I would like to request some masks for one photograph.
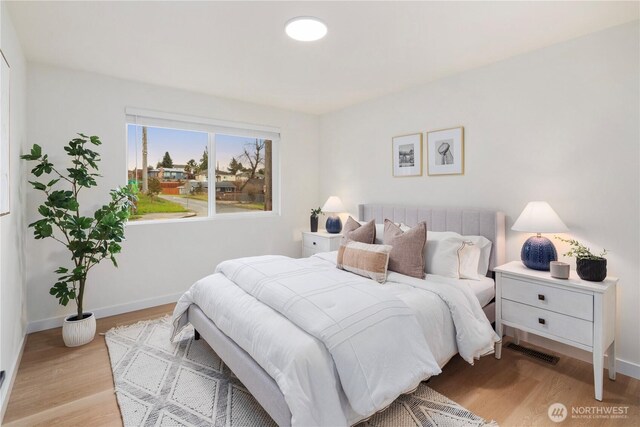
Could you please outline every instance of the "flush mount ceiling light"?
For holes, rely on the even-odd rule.
[[[327,26],[318,18],[306,16],[297,17],[290,20],[286,23],[285,28],[286,34],[293,39],[300,41],[315,41],[324,37],[327,33]]]

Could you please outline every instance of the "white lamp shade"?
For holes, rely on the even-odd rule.
[[[538,233],[556,233],[569,231],[567,227],[556,213],[547,202],[541,201],[534,201],[528,203],[514,224],[511,229],[515,231]]]
[[[323,212],[331,213],[335,213],[344,212],[345,210],[344,206],[339,197],[335,196],[330,196],[325,203],[322,208]]]

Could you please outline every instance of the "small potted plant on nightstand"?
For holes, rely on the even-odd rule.
[[[93,313],[84,311],[83,303],[88,272],[103,259],[108,259],[117,267],[115,256],[121,251],[121,243],[124,239],[124,228],[130,213],[130,208],[135,197],[127,187],[111,190],[110,195],[111,201],[88,215],[81,211],[78,197],[81,190],[97,186],[99,154],[87,147],[87,143],[97,146],[102,144],[98,137],[79,134],[79,138],[72,139],[64,149],[71,160],[71,167],[64,169],[67,174],[61,174],[37,144],[33,145],[30,153],[20,157],[25,160],[37,162],[31,173],[37,178],[42,178],[53,173],[54,178],[41,181],[29,181],[33,188],[44,193],[45,201],[37,208],[40,218],[28,226],[33,228],[35,239],[51,238],[62,244],[70,253],[71,265],[61,266],[54,272],[59,276],[49,292],[65,307],[71,300],[75,301],[77,308],[76,313],[65,318],[62,329],[63,339],[68,348],[87,344],[94,339],[96,328],[96,320]]]
[[[607,253],[605,249],[598,255],[593,254],[588,247],[582,245],[579,241],[572,239],[566,239],[556,236],[557,239],[570,245],[570,250],[564,254],[565,256],[574,257],[576,258],[576,270],[579,277],[583,280],[597,282],[603,281],[607,275],[607,261],[604,257]]]
[[[321,213],[322,215],[322,212],[321,207],[319,207],[315,209],[311,209],[310,224],[310,231],[313,232],[317,232],[318,230],[318,218]]]

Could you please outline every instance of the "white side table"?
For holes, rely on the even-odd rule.
[[[518,330],[524,331],[591,352],[593,357],[595,396],[596,400],[602,401],[603,384],[604,354],[608,354],[609,379],[615,380],[615,347],[616,293],[617,278],[608,277],[602,282],[590,282],[579,279],[574,270],[568,280],[551,278],[550,273],[526,268],[520,261],[515,261],[496,268],[496,332],[502,338],[504,325]],[[501,342],[496,345],[495,358],[501,359]]]
[[[329,233],[323,230],[316,232],[303,231],[302,233],[303,257],[308,257],[317,253],[324,252],[328,252],[338,250],[342,238],[342,234],[337,234]]]

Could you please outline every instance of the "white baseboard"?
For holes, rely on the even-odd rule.
[[[134,301],[129,303],[94,309],[91,310],[97,318],[102,318],[161,305],[176,302],[183,293],[161,296],[142,300]],[[64,319],[68,314],[55,317],[29,322],[27,326],[27,333],[31,333],[54,328],[61,327]]]
[[[520,339],[529,343],[578,359],[592,364],[592,354],[586,351],[567,345],[532,334],[520,331]],[[616,361],[616,372],[636,379],[640,379],[640,364],[617,358]],[[507,336],[513,337],[513,333],[511,328],[507,326],[506,331]],[[608,366],[605,360],[604,367]]]
[[[4,417],[10,398],[12,389],[15,381],[26,342],[26,332],[22,339],[20,346],[20,350],[17,355],[10,369],[11,370],[6,371],[7,376],[5,379],[5,386],[7,387],[5,396],[0,407],[0,425],[2,425],[2,421]]]

